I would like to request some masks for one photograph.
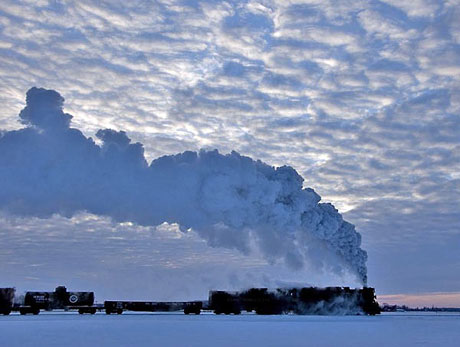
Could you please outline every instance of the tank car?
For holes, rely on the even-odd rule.
[[[65,286],[58,286],[54,292],[26,292],[24,300],[24,305],[20,307],[20,313],[23,314],[29,313],[38,314],[40,310],[47,310],[62,309],[66,310],[71,309],[77,309],[81,312],[96,313],[95,307],[93,310],[94,298],[94,292],[68,292]]]

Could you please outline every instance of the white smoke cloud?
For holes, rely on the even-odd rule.
[[[352,224],[345,222],[333,205],[320,203],[320,196],[310,188],[303,188],[303,179],[292,167],[286,166],[276,168],[233,152],[224,156],[216,151],[187,152],[155,159],[150,165],[146,162],[142,143],[132,143],[125,132],[107,129],[98,131],[96,135],[102,143],[101,147],[76,129],[68,127],[72,116],[62,111],[63,99],[56,91],[33,88],[27,92],[27,104],[20,114],[21,121],[28,126],[22,129],[6,132],[0,138],[0,208],[12,214],[45,218],[57,213],[68,217],[82,211],[110,217],[117,222],[132,222],[142,225],[155,226],[166,222],[179,224],[182,230],[193,229],[211,246],[236,249],[245,254],[249,254],[254,246],[271,262],[284,261],[291,269],[300,269],[306,263],[338,273],[353,272],[365,284],[367,280],[366,267],[367,253],[360,248],[361,238]]]

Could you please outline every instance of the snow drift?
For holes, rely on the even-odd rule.
[[[57,92],[33,87],[27,93],[27,106],[18,114],[26,128],[0,133],[0,209],[12,214],[45,218],[57,213],[69,217],[80,211],[107,216],[118,222],[128,221],[144,225],[155,226],[164,223],[177,223],[184,232],[191,228],[207,241],[210,246],[233,248],[247,254],[256,246],[268,260],[274,262],[282,260],[292,269],[300,269],[307,263],[317,268],[338,273],[353,272],[365,285],[367,253],[360,248],[361,238],[352,224],[346,222],[331,204],[319,203],[321,197],[310,188],[303,188],[303,178],[291,167],[285,166],[276,168],[233,152],[224,156],[216,151],[186,152],[153,160],[150,165],[146,162],[142,143],[132,143],[124,131],[99,130],[96,135],[102,142],[101,147],[76,129],[70,127],[71,115],[63,112],[63,99]]]

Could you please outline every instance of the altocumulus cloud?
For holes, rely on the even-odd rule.
[[[459,253],[451,250],[459,245],[460,147],[460,51],[459,5],[457,1],[418,0],[414,1],[270,1],[128,1],[35,1],[5,0],[0,3],[0,101],[2,105],[1,130],[19,129],[17,114],[24,105],[24,94],[33,84],[57,90],[67,97],[66,110],[73,115],[72,126],[94,138],[98,130],[108,128],[126,132],[134,142],[142,142],[147,159],[202,148],[217,148],[224,153],[236,151],[278,166],[288,164],[294,167],[326,201],[332,201],[362,233],[364,248],[370,253],[369,272],[372,284],[386,292],[407,291],[416,288],[439,291],[460,290],[460,283],[455,273],[460,263]],[[410,262],[421,265],[406,269],[398,264]],[[430,262],[425,264],[429,248]]]

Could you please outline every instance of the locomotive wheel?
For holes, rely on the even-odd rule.
[[[38,315],[40,311],[40,309],[34,309],[32,313],[34,314],[32,315]]]
[[[96,312],[96,308],[92,308],[90,313],[93,314],[97,313]]]
[[[118,309],[117,312],[117,314],[120,314],[118,315],[122,314],[123,310],[122,309]]]

